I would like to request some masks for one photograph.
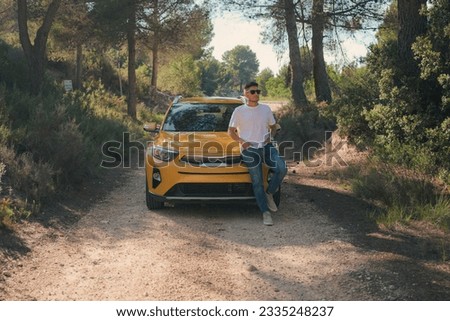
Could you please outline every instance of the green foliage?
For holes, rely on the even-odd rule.
[[[249,46],[239,45],[230,50],[225,52],[222,57],[225,68],[227,72],[231,75],[235,89],[239,88],[239,91],[242,92],[243,86],[246,83],[255,79],[259,66],[259,62],[257,58],[255,53],[251,50]]]
[[[92,7],[90,11],[90,16],[93,21],[95,30],[99,30],[101,35],[112,43],[121,43],[126,37],[126,27],[127,19],[132,9],[130,5],[129,1],[113,0],[97,0],[92,3]]]
[[[0,84],[4,84],[9,87],[15,86],[23,89],[28,87],[28,79],[27,75],[28,71],[26,62],[21,51],[7,44],[2,40],[0,38]]]
[[[4,197],[5,198],[0,198],[0,228],[3,224],[4,226],[5,221],[8,220],[14,216],[14,211],[12,208],[12,202],[10,198]]]
[[[207,52],[197,63],[200,69],[201,73],[201,89],[204,94],[208,96],[212,96],[216,91],[218,87],[220,82],[220,78],[221,64],[217,59],[213,57],[211,52]]]
[[[15,120],[10,122],[11,128],[1,127],[5,131],[10,131],[7,135],[7,145],[2,145],[0,149],[0,162],[5,164],[9,183],[13,189],[23,194],[30,204],[38,204],[46,201],[56,192],[72,186],[77,186],[100,171],[99,165],[102,158],[101,147],[105,142],[113,140],[121,142],[124,132],[137,133],[141,132],[140,126],[126,115],[126,104],[123,98],[115,96],[105,90],[101,83],[92,82],[84,85],[85,92],[76,91],[61,95],[58,91],[54,91],[52,95],[44,96],[30,96],[18,90],[2,91],[0,96],[4,102],[2,109],[6,109],[7,116]],[[140,115],[153,118],[142,111]],[[26,112],[16,113],[18,109]]]
[[[267,77],[270,75],[262,72],[259,77],[264,78],[264,82],[263,93],[265,92],[265,96],[269,97],[271,99],[290,99],[292,95],[291,96],[290,81],[290,72],[288,64],[281,67],[278,75],[274,76],[270,73],[271,77]]]
[[[411,172],[400,170],[394,166],[388,164],[372,158],[370,162],[356,166],[351,166],[339,174],[344,180],[348,180],[354,194],[359,197],[373,202],[383,210],[378,217],[378,222],[389,226],[399,222],[408,222],[411,220],[421,220],[428,221],[438,226],[448,230],[450,226],[450,197],[447,191],[443,190],[428,177],[418,172]]]
[[[361,147],[367,147],[374,151],[375,155],[384,161],[402,165],[412,169],[434,175],[440,175],[447,183],[450,170],[450,132],[449,128],[450,106],[450,34],[445,32],[450,20],[450,5],[448,1],[438,0],[426,11],[429,27],[427,33],[417,38],[412,47],[417,63],[420,77],[414,77],[401,69],[403,57],[399,57],[397,40],[398,24],[395,12],[397,6],[391,6],[386,15],[384,24],[377,34],[378,43],[371,46],[367,61],[367,68],[344,68],[339,77],[335,80],[335,99],[326,112],[327,116],[336,120],[341,134],[346,135],[351,141]]]
[[[427,221],[447,231],[450,229],[450,198],[440,195],[435,203],[415,204],[409,207],[399,203],[395,204],[387,209],[384,215],[379,218],[377,222],[389,226],[401,222],[405,223],[411,220],[418,220]]]
[[[137,93],[137,96],[142,99],[147,96],[148,96],[151,79],[151,71],[152,73],[151,67],[145,64],[141,64],[136,70]]]
[[[437,191],[427,178],[417,173],[414,177],[397,172],[394,167],[382,162],[378,162],[372,164],[366,168],[361,168],[358,176],[352,180],[352,189],[357,196],[366,199],[381,202],[384,206],[391,207],[400,204],[409,207],[419,204],[426,204],[435,201]]]
[[[2,178],[5,173],[5,167],[4,163],[0,162],[0,195],[1,195],[3,188]]]
[[[336,121],[340,134],[347,137],[350,142],[361,148],[370,145],[374,138],[373,132],[370,128],[365,116],[366,112],[371,110],[378,97],[378,87],[372,76],[366,68],[360,68],[348,67],[343,69],[340,75],[335,75],[333,81],[336,88],[335,99],[328,107],[323,109],[324,116]]]
[[[84,51],[83,59],[84,79],[85,82],[95,82],[100,80],[107,88],[116,92],[119,92],[119,76],[113,65],[117,65],[117,60],[121,60],[122,56],[115,50],[105,51],[93,48],[92,49]],[[127,73],[125,67],[120,70],[122,73],[122,77],[126,79],[123,75]]]
[[[430,222],[435,225],[443,227],[447,232],[450,228],[450,198],[441,194],[435,203],[429,203],[423,206],[415,208],[415,212],[418,217],[422,219]]]
[[[40,202],[45,200],[53,194],[55,190],[54,171],[51,164],[40,161],[34,161],[31,153],[24,153],[16,155],[15,151],[5,146],[0,146],[0,161],[4,163],[6,168],[10,184],[15,189],[24,194],[26,199],[30,201]]]
[[[169,64],[161,68],[158,81],[160,89],[176,94],[180,94],[186,96],[201,95],[200,88],[200,70],[191,55],[182,55]]]
[[[267,92],[267,96],[272,97],[289,99],[291,96],[291,92],[290,88],[287,87],[283,78],[279,76],[275,77],[273,77],[268,79],[265,85]]]
[[[374,136],[373,146],[378,155],[385,160],[436,175],[442,169],[450,169],[450,161],[447,156],[450,146],[450,134],[448,130],[448,120],[441,118],[446,114],[434,112],[433,102],[429,102],[430,107],[425,109],[420,103],[423,99],[420,91],[413,91],[406,85],[395,86],[395,74],[393,70],[386,69],[382,73],[379,83],[381,103],[376,105],[373,109],[365,113],[365,117]]]
[[[308,147],[321,147],[325,138],[326,131],[330,131],[335,129],[335,123],[324,117],[321,115],[318,108],[314,108],[309,112],[301,113],[291,105],[288,105],[279,112],[277,116],[278,120],[276,121],[281,125],[281,130],[276,139],[281,142],[293,142],[294,146],[290,146],[289,150],[283,150],[283,146],[281,146],[281,151],[287,156],[292,156],[287,154],[292,152],[301,150],[304,157],[308,157]]]
[[[259,84],[259,88],[261,91],[261,95],[264,96],[268,96],[267,85],[267,81],[275,76],[270,68],[266,68],[260,72],[256,78],[256,82]]]
[[[75,120],[70,120],[65,106],[61,105],[54,106],[49,110],[40,105],[34,110],[32,116],[34,120],[28,127],[27,133],[25,139],[25,143],[27,150],[33,151],[33,158],[51,164],[58,175],[57,179],[65,183],[73,182],[77,183],[86,175],[85,170],[90,167],[86,165],[86,159],[87,155],[84,154],[84,138]]]

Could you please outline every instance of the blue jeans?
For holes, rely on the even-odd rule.
[[[283,179],[287,172],[286,163],[280,156],[276,148],[270,143],[261,148],[254,148],[250,147],[247,149],[242,151],[243,161],[248,168],[252,183],[253,190],[256,201],[261,212],[269,211],[264,188],[263,173],[262,172],[263,162],[269,167],[271,168],[272,174],[267,190],[268,193],[273,194],[277,191],[283,180]]]

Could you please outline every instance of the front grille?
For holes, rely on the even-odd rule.
[[[183,156],[179,161],[195,166],[217,167],[222,166],[230,166],[241,163],[241,156],[240,155],[236,156]]]
[[[171,188],[166,194],[167,197],[171,196],[188,197],[225,197],[227,196],[232,197],[253,196],[253,192],[251,183],[180,183]]]

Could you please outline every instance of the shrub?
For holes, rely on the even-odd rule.
[[[347,137],[350,142],[361,148],[371,145],[374,138],[373,131],[369,128],[369,124],[365,116],[366,113],[373,108],[374,104],[378,99],[377,83],[373,80],[373,76],[368,72],[366,68],[358,68],[349,67],[344,68],[340,76],[335,76],[335,85],[338,89],[335,92],[335,99],[328,107],[323,109],[324,116],[335,120],[339,129],[340,134]]]
[[[16,87],[24,89],[28,87],[29,81],[27,75],[28,75],[27,64],[25,61],[22,50],[10,46],[0,39],[0,83],[5,85],[10,88]]]
[[[5,164],[11,186],[15,189],[25,194],[25,198],[30,202],[41,202],[52,196],[55,190],[55,186],[54,177],[55,173],[51,165],[51,164],[40,161],[35,163],[30,153],[23,153],[17,156],[14,151],[4,146],[0,146],[0,161]]]
[[[413,172],[405,170],[401,170],[391,165],[372,159],[369,163],[358,166],[351,166],[345,170],[341,177],[349,180],[352,190],[356,196],[373,202],[379,206],[382,210],[382,215],[378,217],[378,222],[389,226],[395,223],[402,222],[407,222],[411,220],[421,220],[428,221],[438,226],[448,230],[450,226],[450,197],[445,189],[441,190],[438,186],[434,184],[430,178],[418,172]]]
[[[33,113],[33,117],[34,121],[29,125],[25,141],[27,150],[32,151],[32,155],[35,160],[39,162],[50,163],[55,171],[57,180],[63,183],[79,183],[85,174],[85,169],[89,167],[86,163],[86,158],[84,154],[84,140],[83,136],[74,120],[67,119],[67,114],[65,106],[57,106],[50,111],[38,106]]]
[[[268,79],[265,86],[266,86],[267,94],[268,97],[277,98],[284,98],[286,99],[291,97],[291,93],[290,88],[287,87],[284,80],[281,76],[276,76],[278,77],[273,77]]]
[[[295,151],[301,150],[303,157],[308,157],[308,148],[312,147],[314,149],[321,148],[326,138],[326,131],[330,131],[335,129],[335,125],[333,121],[321,116],[317,108],[313,108],[312,111],[301,113],[296,110],[291,106],[286,106],[279,112],[278,121],[281,127],[281,131],[277,137],[276,137],[279,142],[293,142]],[[282,153],[286,156],[292,156],[290,155],[286,155],[287,152],[291,152],[294,150],[284,150],[282,144],[280,147]],[[284,146],[288,147],[289,143]]]
[[[201,95],[201,71],[199,67],[195,62],[192,56],[188,55],[182,55],[174,60],[170,64],[162,66],[159,75],[158,80],[159,86],[162,90],[186,96]]]
[[[149,85],[151,81],[151,67],[148,66],[144,64],[139,66],[136,70],[137,93],[137,95],[141,100],[150,95],[149,94],[150,90]]]
[[[14,212],[11,205],[12,205],[12,202],[10,198],[4,197],[6,198],[0,198],[0,228],[3,224],[4,225],[5,220],[9,219],[14,216]]]
[[[2,196],[3,185],[2,178],[6,171],[6,167],[1,161],[0,164],[0,226],[2,226],[5,219],[8,219],[14,215],[14,213],[12,209],[11,208],[11,202],[10,198]]]
[[[45,97],[39,96],[33,97],[23,93],[19,89],[7,90],[0,90],[0,106],[4,107],[0,113],[0,132],[5,132],[1,139],[3,144],[0,150],[0,159],[6,166],[9,181],[16,192],[20,193],[32,204],[37,204],[47,199],[57,190],[80,184],[88,177],[99,173],[102,154],[101,146],[107,141],[112,140],[121,141],[124,132],[136,132],[143,133],[141,127],[126,115],[126,104],[123,98],[115,96],[106,91],[100,82],[91,82],[86,85],[87,92],[73,92],[63,95],[57,89]],[[10,128],[3,125],[10,124]],[[10,116],[13,122],[8,121]]]
[[[417,208],[417,216],[424,220],[426,220],[434,224],[443,227],[447,232],[450,228],[450,198],[443,195],[441,195],[434,204],[426,204],[425,206]]]
[[[7,167],[3,164],[5,163],[0,162],[0,195],[1,195],[3,187],[2,178],[5,173],[5,168]]]

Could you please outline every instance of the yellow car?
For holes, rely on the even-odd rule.
[[[147,148],[145,165],[146,177],[146,202],[149,210],[162,208],[165,202],[173,203],[179,202],[238,201],[250,201],[255,199],[253,193],[250,177],[246,165],[241,161],[240,148],[237,142],[233,141],[227,133],[230,118],[235,108],[244,103],[239,98],[217,97],[201,97],[185,98],[177,97],[168,109],[162,123],[157,126],[149,124],[143,127],[147,131],[157,134]],[[267,182],[270,178],[270,169],[264,166],[264,176]],[[275,203],[279,206],[280,198],[280,190],[274,196]]]

